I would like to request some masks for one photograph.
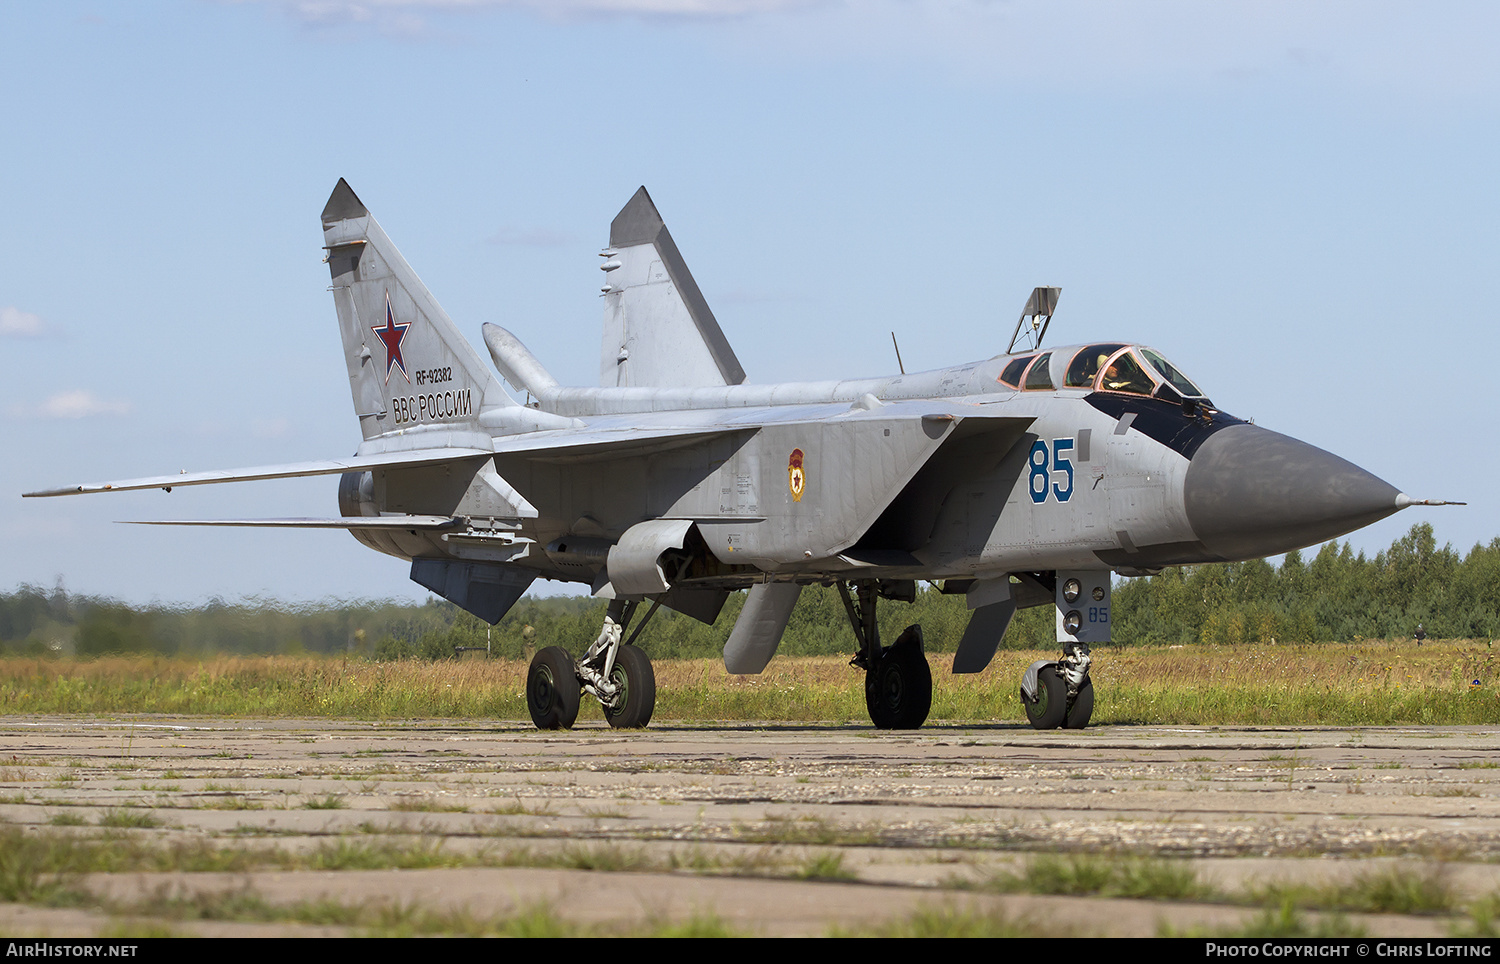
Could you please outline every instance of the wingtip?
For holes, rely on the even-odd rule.
[[[645,187],[641,186],[611,222],[610,245],[616,247],[655,241],[665,224]]]
[[[334,188],[322,212],[321,220],[326,223],[368,216],[368,211],[344,178],[340,178]]]
[[[75,485],[58,488],[26,492],[22,494],[22,498],[43,498],[82,493],[86,491],[85,487],[80,485]]]

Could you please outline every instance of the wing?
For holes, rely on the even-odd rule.
[[[45,497],[160,488],[169,491],[172,487],[232,482],[342,474],[346,472],[388,468],[415,467],[492,455],[488,450],[444,447],[427,449],[416,449],[341,459],[158,476],[110,482],[79,484],[25,493],[22,497]]]
[[[243,527],[372,530],[389,529],[439,531],[461,528],[465,525],[463,520],[447,516],[423,515],[323,518],[229,519],[225,520],[129,520],[123,524],[156,525]]]
[[[28,498],[172,488],[182,486],[318,476],[386,469],[411,469],[493,456],[498,453],[534,453],[560,458],[617,457],[635,451],[657,450],[742,430],[738,427],[688,425],[649,429],[614,427],[543,431],[495,438],[493,448],[449,447],[412,449],[328,460],[156,476],[105,482],[75,484],[23,493]]]

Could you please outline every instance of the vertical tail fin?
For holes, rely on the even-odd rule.
[[[426,426],[477,428],[482,409],[515,405],[344,179],[340,179],[321,214],[336,306],[355,409],[364,439]]]
[[[713,387],[743,383],[745,374],[644,187],[640,188],[611,223],[610,246],[603,268],[607,275],[600,382],[603,387]]]

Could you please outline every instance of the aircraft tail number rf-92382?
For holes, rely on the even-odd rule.
[[[871,719],[880,728],[918,728],[928,716],[933,685],[919,625],[883,643],[875,616],[879,600],[912,601],[920,579],[965,596],[971,615],[955,652],[955,674],[985,669],[1019,607],[1052,605],[1061,654],[1028,667],[1019,685],[1025,713],[1036,728],[1084,727],[1093,713],[1090,648],[1111,638],[1111,578],[1170,566],[1257,558],[1329,540],[1419,503],[1345,459],[1224,413],[1159,351],[1126,341],[1041,348],[1061,289],[1037,288],[1028,299],[1005,354],[951,368],[873,378],[766,385],[747,384],[745,373],[644,187],[616,215],[602,256],[604,319],[598,387],[562,387],[512,332],[486,323],[482,337],[499,376],[527,400],[517,402],[454,325],[346,182],[339,180],[321,215],[335,307],[361,443],[352,458],[71,486],[26,494],[45,496],[338,474],[338,518],[177,520],[160,524],[339,528],[375,550],[409,561],[411,579],[490,623],[497,623],[537,578],[582,583],[609,603],[600,633],[585,653],[543,648],[528,669],[527,702],[538,728],[571,727],[587,693],[616,727],[645,727],[655,706],[655,679],[639,635],[660,606],[712,623],[732,591],[749,590],[722,657],[732,674],[759,674],[774,655],[803,586],[836,586],[853,631]]]

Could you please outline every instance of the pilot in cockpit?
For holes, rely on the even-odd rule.
[[[1118,356],[1106,370],[1101,382],[1101,387],[1109,391],[1148,395],[1152,394],[1155,385],[1129,354],[1125,353]]]

